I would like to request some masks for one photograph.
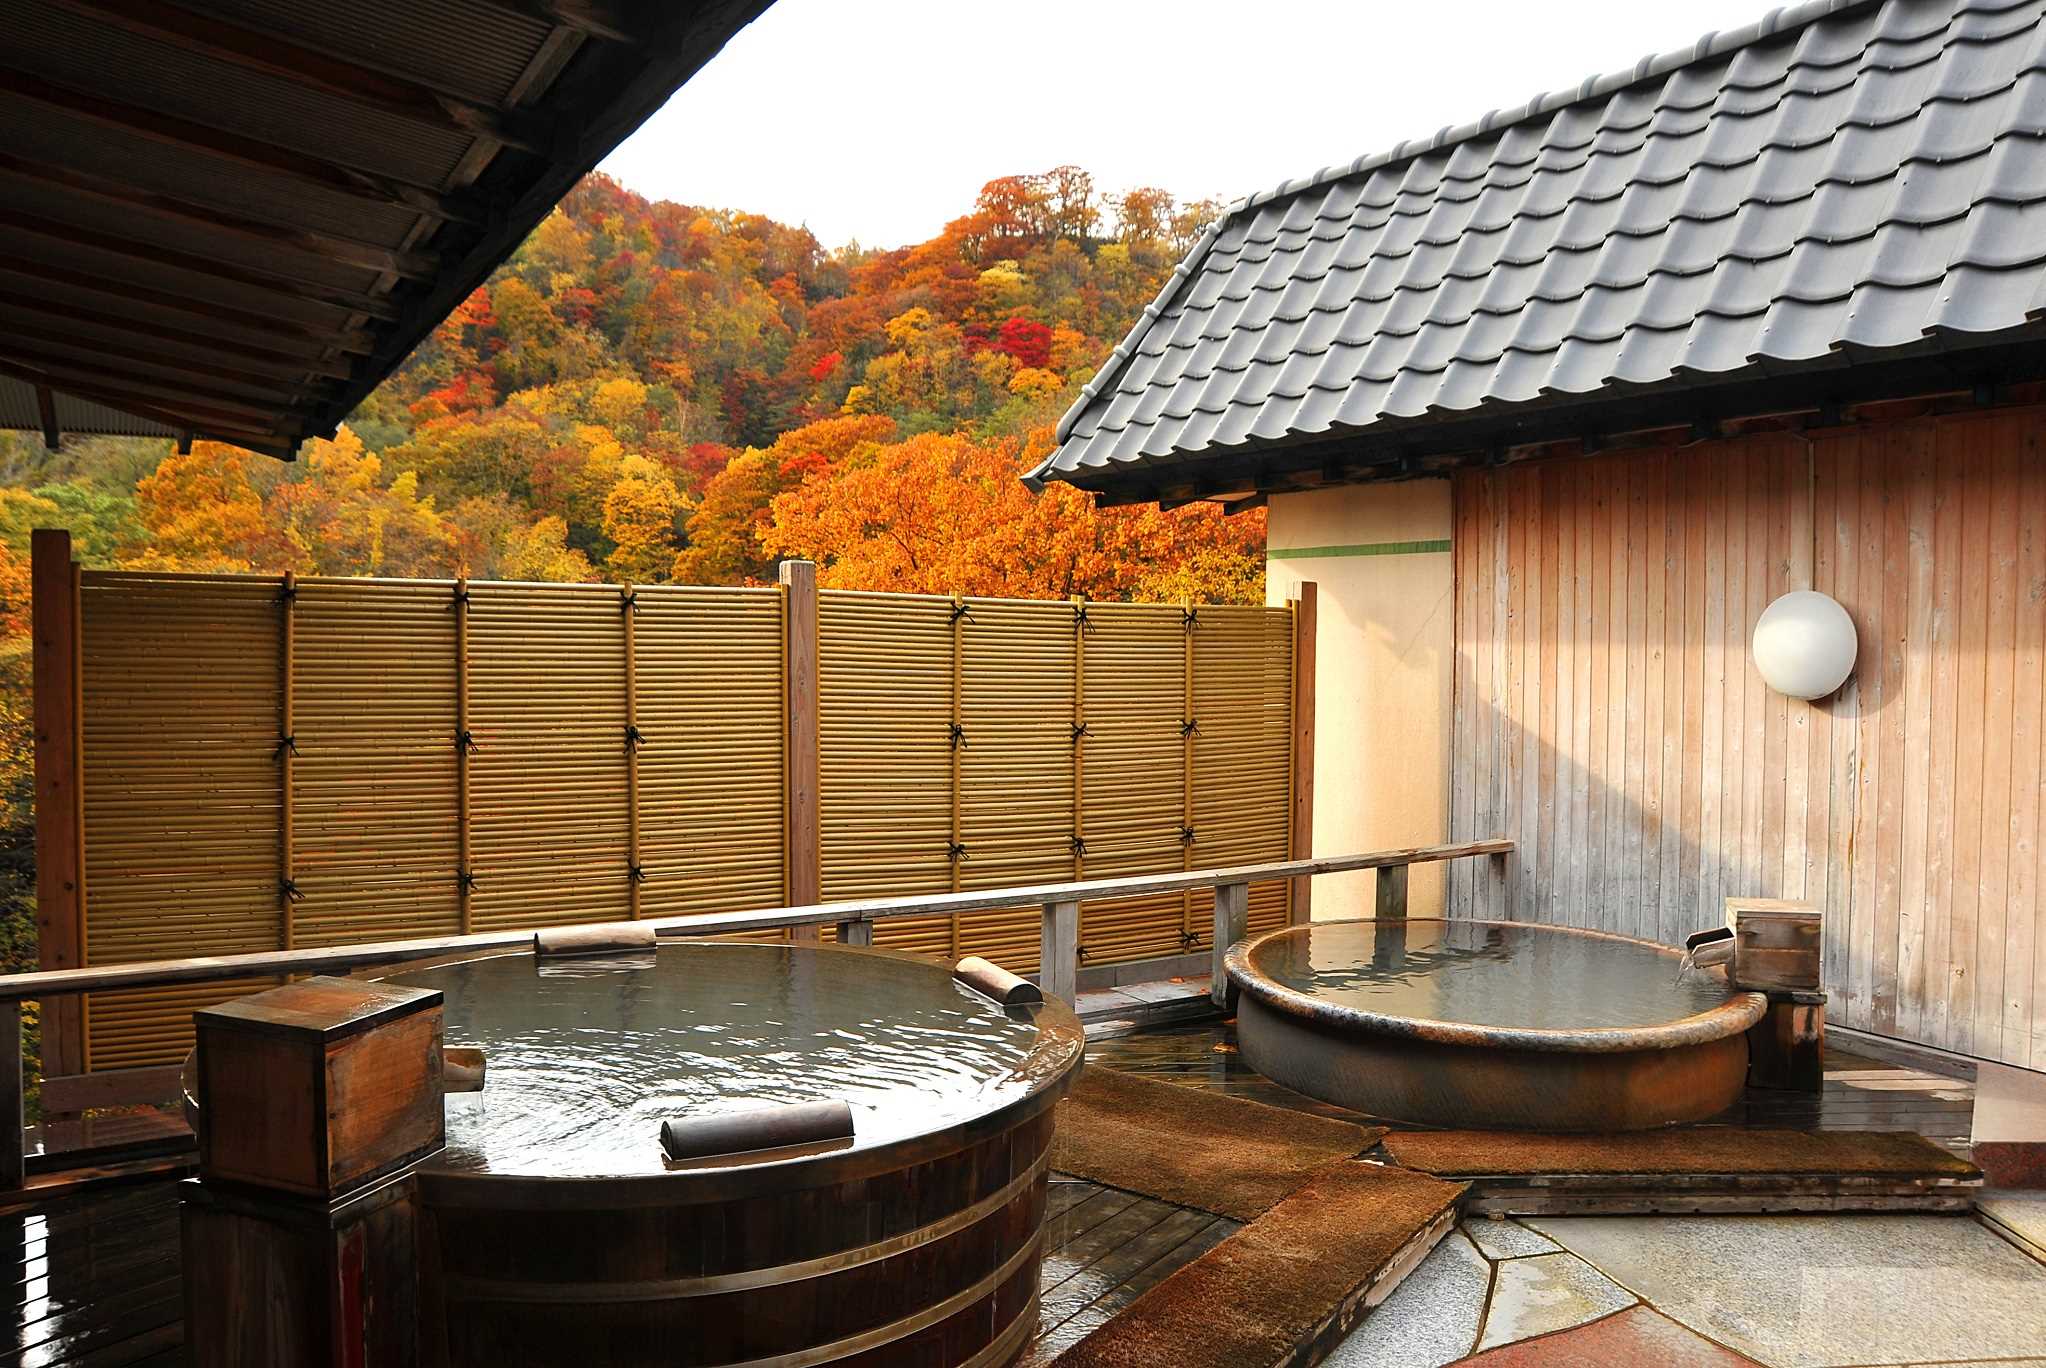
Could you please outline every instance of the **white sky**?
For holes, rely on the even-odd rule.
[[[969,208],[985,180],[1071,162],[1089,169],[1102,190],[1157,184],[1183,198],[1233,198],[1484,114],[1762,17],[1771,0],[1424,0],[1028,0],[778,0],[602,165],[629,187],[655,198],[748,211],[809,226],[826,245],[896,246],[926,239]]]

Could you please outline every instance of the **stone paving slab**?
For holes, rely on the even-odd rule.
[[[1464,1221],[1463,1229],[1487,1258],[1496,1260],[1558,1252],[1561,1246],[1512,1219],[1480,1219]]]
[[[1495,1266],[1493,1289],[1479,1346],[1482,1350],[1574,1327],[1606,1316],[1637,1302],[1635,1295],[1572,1254],[1562,1252],[1504,1260]]]
[[[1497,1348],[1463,1361],[1470,1368],[1755,1368],[1754,1361],[1703,1338],[1648,1307],[1638,1305],[1574,1329]]]
[[[1369,1313],[1361,1326],[1323,1361],[1326,1368],[1439,1368],[1464,1358],[1473,1348],[1484,1313],[1491,1276],[1490,1266],[1466,1238],[1452,1231],[1401,1284],[1386,1301]]]
[[[1835,1368],[2036,1357],[2046,1338],[2046,1268],[1972,1218],[1939,1216],[1854,1215],[1850,1216],[1729,1216],[1540,1218],[1528,1224],[1576,1253],[1684,1326],[1776,1368]],[[1540,1261],[1532,1258],[1500,1264],[1502,1270]]]

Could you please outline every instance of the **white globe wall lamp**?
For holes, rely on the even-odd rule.
[[[1805,700],[1820,699],[1838,690],[1852,672],[1857,657],[1857,633],[1851,618],[1842,605],[1822,592],[1803,590],[1789,592],[1769,604],[1755,624],[1751,645],[1752,660],[1769,688],[1787,696]]]

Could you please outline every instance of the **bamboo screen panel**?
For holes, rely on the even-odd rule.
[[[1292,628],[1289,614],[1248,607],[1218,606],[1201,608],[1194,643],[1195,763],[1193,856],[1196,867],[1219,867],[1290,859]],[[1254,933],[1285,925],[1289,912],[1286,884],[1274,882],[1250,886],[1249,928]]]
[[[1284,609],[1203,608],[1191,616],[1179,606],[1026,602],[826,591],[820,598],[821,835],[824,897],[833,900],[987,888],[1287,858],[1290,848],[1292,615]],[[1174,895],[1085,905],[1080,936],[1087,962],[1102,963],[1180,953],[1207,944],[1211,926],[1208,896]],[[981,953],[1025,974],[1038,967],[1038,911],[1025,909],[881,924],[876,943],[943,954]],[[1252,889],[1252,925],[1260,930],[1286,920],[1289,890],[1281,883]]]
[[[937,893],[953,889],[953,807],[954,605],[950,599],[826,591],[818,596],[819,823],[822,897],[827,901]],[[906,917],[877,925],[875,944],[934,953],[948,953],[953,939],[949,921]]]
[[[638,750],[639,861],[645,871],[640,911],[643,916],[670,916],[776,906],[785,896],[785,751],[782,673],[784,618],[779,594],[759,591],[640,587],[635,616],[636,726],[643,739]]]
[[[473,930],[626,919],[630,912],[627,783],[626,659],[621,592],[614,586],[479,584],[472,586],[469,608],[469,719],[475,742],[470,765]]]
[[[593,920],[771,907],[784,901],[783,610],[779,591],[574,586],[89,573],[83,576],[87,963],[181,957]],[[87,1007],[90,1069],[176,1062],[190,1045],[192,1009],[266,986],[259,982],[97,996]]]
[[[293,944],[308,946],[459,932],[460,928],[457,756],[452,741],[456,728],[456,621],[449,584],[336,579],[298,582],[292,613],[292,878],[300,896],[292,908]]]
[[[276,949],[281,934],[278,748],[281,635],[278,581],[216,577],[95,574],[84,576],[81,592],[83,751],[88,917],[84,926],[87,964]],[[175,1061],[190,1047],[192,1009],[267,986],[254,983],[226,987],[198,985],[90,995],[85,1008],[88,1068],[103,1069]]]

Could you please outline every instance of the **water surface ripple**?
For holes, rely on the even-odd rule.
[[[390,976],[394,982],[443,991],[447,1044],[481,1046],[488,1058],[485,1088],[447,1098],[447,1165],[458,1169],[568,1177],[654,1173],[664,1168],[657,1134],[663,1118],[767,1104],[844,1098],[853,1108],[859,1148],[922,1133],[984,1113],[1029,1092],[1036,1026],[957,984],[942,966],[889,956],[810,951],[785,945],[683,943],[643,956],[547,965],[518,953]]]

